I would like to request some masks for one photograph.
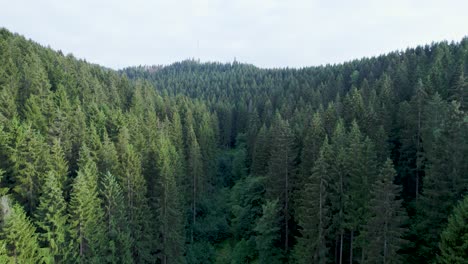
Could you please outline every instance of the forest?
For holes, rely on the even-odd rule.
[[[299,68],[264,69],[235,61],[231,63],[204,63],[191,59],[169,65],[139,66],[116,70],[97,65],[42,45],[5,29],[0,29],[0,263],[156,263],[167,264],[218,263],[222,264],[329,263],[468,263],[468,72],[468,37],[456,42],[440,42],[338,64]]]

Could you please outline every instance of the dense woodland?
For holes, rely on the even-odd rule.
[[[341,64],[297,69],[262,69],[242,63],[205,63],[189,60],[167,66],[139,66],[117,71],[85,62],[0,28],[0,263],[279,263],[468,263],[468,194],[468,126],[468,37],[457,43],[442,42]]]

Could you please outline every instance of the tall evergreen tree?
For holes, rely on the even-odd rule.
[[[13,176],[15,183],[13,190],[23,204],[25,203],[26,211],[30,213],[34,211],[37,205],[41,186],[43,185],[45,172],[45,166],[47,158],[45,150],[45,145],[41,136],[28,125],[19,124],[15,122],[14,124],[15,128],[13,139],[12,147],[10,147],[10,155],[9,157],[13,167]]]
[[[371,215],[366,225],[364,233],[366,245],[362,259],[363,263],[402,263],[402,258],[398,255],[398,251],[404,243],[402,238],[404,234],[404,230],[403,226],[406,220],[406,213],[402,206],[402,200],[400,199],[401,187],[393,183],[396,174],[391,160],[387,159],[376,181],[372,186],[372,198],[370,201],[370,207]]]
[[[90,152],[86,145],[83,145],[80,152],[79,170],[73,184],[69,209],[72,239],[73,243],[73,252],[77,259],[81,263],[97,263],[101,261],[104,240],[103,213],[101,206],[101,200],[98,194],[98,172],[95,162],[92,160]]]
[[[129,263],[133,262],[131,251],[132,241],[131,242],[130,231],[128,225],[124,198],[122,189],[113,175],[109,172],[107,172],[102,180],[102,189],[101,193],[103,198],[105,230],[105,238],[106,245],[104,246],[103,259],[106,263]]]
[[[184,243],[184,219],[181,207],[183,202],[180,198],[180,191],[176,183],[176,179],[177,153],[169,138],[163,133],[159,136],[158,143],[158,155],[156,165],[158,168],[158,217],[160,225],[159,230],[159,235],[162,253],[161,254],[161,263],[182,263],[184,251],[183,249]]]
[[[71,257],[70,236],[70,232],[68,222],[67,205],[63,195],[62,185],[58,180],[62,177],[57,177],[58,171],[51,170],[47,175],[44,185],[42,188],[42,195],[39,200],[39,205],[35,216],[37,225],[40,229],[39,240],[43,245],[49,249],[49,262],[54,263],[66,263],[72,261]]]
[[[457,264],[468,263],[468,220],[468,196],[466,196],[455,208],[452,213],[448,220],[448,225],[444,230],[441,235],[441,241],[439,245],[440,251],[441,252],[437,260],[438,263],[448,264],[457,263]]]
[[[253,148],[252,164],[251,169],[251,174],[258,176],[266,176],[268,169],[268,164],[270,157],[270,143],[269,136],[267,127],[264,124],[260,129],[256,137],[255,144]]]
[[[129,142],[129,134],[128,129],[124,127],[121,130],[118,137],[117,149],[119,156],[119,168],[118,181],[124,192],[126,204],[128,223],[130,229],[132,241],[134,241],[132,248],[132,254],[134,259],[139,262],[150,261],[154,242],[151,237],[152,231],[150,224],[150,220],[152,217],[150,210],[148,209],[147,188],[146,181],[141,172],[141,160],[134,148]]]
[[[314,166],[309,177],[305,183],[301,195],[297,216],[298,222],[302,229],[294,253],[298,263],[328,263],[328,250],[327,241],[328,229],[330,224],[331,216],[330,204],[328,196],[331,170],[331,164],[333,161],[333,153],[326,137]]]
[[[292,134],[288,122],[282,119],[279,113],[276,113],[275,121],[272,126],[271,155],[268,165],[268,169],[266,191],[266,195],[268,199],[278,199],[282,212],[283,219],[282,222],[282,234],[284,241],[284,249],[287,253],[289,246],[289,238],[290,234],[289,229],[291,197],[292,181],[292,175],[295,174],[293,164],[295,157],[292,146],[293,142]]]
[[[346,148],[347,143],[346,132],[343,121],[339,119],[334,130],[332,138],[332,148],[334,156],[334,161],[332,165],[331,182],[331,190],[330,197],[332,209],[332,229],[335,235],[335,263],[343,263],[343,254],[344,240],[346,225],[346,220],[345,216],[346,212],[347,195],[349,188],[349,184],[346,175],[347,171],[346,160],[347,153]]]
[[[196,136],[192,128],[189,127],[187,137],[188,146],[187,167],[187,172],[189,185],[188,192],[191,193],[190,199],[191,211],[191,241],[194,242],[194,227],[196,223],[197,213],[197,209],[198,203],[200,199],[200,194],[203,189],[202,166],[202,161],[200,149]]]
[[[348,191],[346,192],[345,213],[346,225],[350,232],[350,238],[349,261],[353,262],[354,245],[355,235],[362,230],[363,225],[369,216],[369,206],[370,194],[368,191],[371,187],[373,179],[376,177],[376,157],[373,145],[368,138],[364,139],[361,133],[357,122],[353,120],[348,137],[348,146],[346,150],[346,169],[348,185]]]
[[[256,240],[257,249],[259,253],[259,262],[262,263],[272,263],[270,264],[282,263],[283,254],[280,248],[281,240],[281,227],[280,229],[281,221],[281,207],[276,199],[273,201],[267,201],[265,205],[263,205],[263,212],[261,218],[258,219],[254,230],[258,233]]]
[[[9,259],[13,263],[23,263],[27,264],[44,263],[44,256],[48,255],[39,248],[38,239],[35,227],[20,205],[17,204],[11,205],[9,199],[4,195],[0,200],[2,215],[2,229],[0,242],[1,241],[5,243],[6,252],[10,258],[4,256],[3,259]]]

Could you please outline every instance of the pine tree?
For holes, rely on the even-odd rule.
[[[347,153],[346,148],[347,142],[346,133],[343,121],[339,119],[334,130],[332,140],[332,147],[334,159],[332,166],[331,181],[331,186],[330,198],[332,210],[332,229],[335,235],[335,263],[343,263],[344,234],[346,226],[346,221],[345,217],[346,211],[347,196],[349,188],[349,184],[346,175],[347,171],[346,160]]]
[[[65,158],[65,155],[61,147],[61,143],[60,139],[54,139],[53,144],[50,151],[50,155],[47,164],[47,169],[55,174],[56,180],[59,185],[60,190],[69,190],[68,164]]]
[[[437,263],[450,264],[457,264],[468,263],[468,196],[466,196],[454,209],[448,220],[448,224],[441,235],[441,241],[439,244],[440,252],[441,252],[437,259]]]
[[[402,201],[400,198],[401,187],[393,183],[396,174],[391,160],[387,159],[376,181],[372,186],[372,198],[370,201],[371,216],[366,225],[365,234],[367,247],[365,250],[365,258],[361,259],[366,263],[401,263],[401,258],[397,253],[404,243],[403,236],[405,231],[403,226],[406,220],[406,213],[402,206]]]
[[[368,191],[372,184],[372,180],[376,175],[376,157],[373,145],[368,138],[364,139],[361,133],[357,122],[353,121],[348,137],[348,146],[346,150],[346,169],[348,185],[348,191],[346,192],[345,213],[346,225],[350,232],[350,238],[349,261],[353,262],[354,244],[355,234],[360,232],[363,224],[369,218],[369,205],[370,195]]]
[[[99,262],[103,252],[104,235],[103,218],[103,212],[101,208],[101,200],[98,195],[98,172],[95,162],[92,160],[90,152],[86,145],[83,145],[80,152],[79,166],[79,170],[73,184],[69,209],[72,239],[74,248],[73,252],[80,263],[95,263]]]
[[[117,179],[123,190],[125,197],[128,223],[130,230],[132,241],[134,241],[132,248],[132,253],[134,260],[139,262],[148,261],[152,258],[151,251],[153,244],[151,236],[152,232],[150,226],[151,213],[148,208],[147,191],[146,181],[141,172],[141,161],[140,157],[135,150],[132,144],[129,143],[129,134],[128,129],[124,127],[121,130],[118,137],[117,150],[119,157],[119,171]]]
[[[9,199],[4,195],[0,200],[2,212],[2,229],[0,241],[4,241],[6,249],[6,252],[10,258],[11,263],[22,263],[29,264],[44,263],[44,258],[45,252],[39,248],[38,242],[38,238],[36,233],[36,229],[21,207],[21,206],[17,204],[11,205]]]
[[[303,142],[303,147],[301,155],[301,176],[304,180],[309,177],[315,161],[318,159],[320,152],[321,145],[325,136],[325,131],[321,117],[318,112],[314,114],[312,121],[307,130]]]
[[[41,136],[28,125],[22,125],[15,122],[15,127],[13,143],[10,149],[10,157],[9,157],[13,167],[13,176],[15,183],[13,190],[19,198],[21,203],[26,205],[26,211],[30,213],[35,210],[39,198],[40,188],[44,182],[45,168],[47,157],[45,150],[45,145]]]
[[[71,250],[69,242],[69,238],[70,232],[68,224],[67,205],[64,198],[61,184],[58,179],[56,171],[51,170],[47,175],[45,183],[42,189],[42,195],[39,200],[39,205],[35,216],[37,225],[40,229],[39,237],[39,241],[49,249],[50,261],[56,263],[64,263],[71,261],[70,257]]]
[[[271,156],[269,161],[267,178],[266,193],[267,199],[278,199],[282,212],[283,219],[282,224],[282,230],[284,241],[284,249],[287,253],[289,246],[289,228],[291,197],[292,182],[291,178],[294,173],[293,164],[295,157],[292,147],[293,141],[292,134],[288,122],[283,120],[279,113],[277,113],[272,127]]]
[[[444,122],[441,127],[435,128],[434,137],[434,142],[432,148],[427,150],[428,165],[425,171],[424,188],[421,200],[416,205],[417,214],[412,227],[412,231],[416,233],[415,242],[418,254],[418,261],[431,261],[438,252],[438,248],[439,236],[455,203],[461,198],[464,192],[468,187],[467,165],[463,158],[468,148],[466,133],[468,129],[464,120],[464,113],[459,110],[459,104],[453,101],[449,106],[448,112]]]
[[[111,140],[106,132],[105,132],[103,136],[102,146],[99,150],[98,155],[97,153],[98,159],[97,165],[100,172],[104,174],[108,172],[113,175],[117,175],[119,171],[118,155],[114,144]]]
[[[198,136],[201,156],[203,164],[203,172],[204,176],[207,180],[207,183],[210,183],[212,187],[216,181],[215,177],[216,171],[216,160],[217,152],[216,147],[217,139],[213,127],[219,124],[214,124],[211,116],[209,112],[205,111],[202,116],[201,122],[200,122],[198,130]]]
[[[450,94],[450,95],[449,99],[458,101],[460,104],[460,109],[464,111],[468,111],[468,81],[464,73],[463,67],[461,67],[460,73],[458,79],[453,87],[449,90]]]
[[[268,162],[270,158],[270,148],[268,130],[264,124],[260,129],[256,137],[255,144],[253,148],[252,164],[251,169],[251,174],[258,176],[266,176],[268,169]]]
[[[107,263],[132,263],[132,259],[131,248],[132,244],[126,213],[125,202],[122,189],[113,175],[109,172],[107,172],[102,180],[102,189],[101,193],[103,198],[105,229],[105,238],[106,243],[104,251],[103,260]]]
[[[283,256],[282,251],[279,247],[281,240],[281,215],[280,217],[281,207],[276,199],[275,201],[267,201],[265,205],[263,205],[263,212],[261,218],[258,219],[254,230],[257,232],[256,241],[257,249],[259,253],[259,263],[269,263],[274,264],[279,263],[283,263],[282,260]]]
[[[180,192],[179,188],[176,184],[176,163],[178,159],[176,150],[172,145],[169,138],[163,133],[159,136],[158,143],[158,155],[156,164],[158,168],[158,196],[158,217],[160,225],[158,238],[161,237],[161,263],[182,263],[184,251],[184,225],[183,227],[184,219],[181,206]]]
[[[194,227],[196,224],[197,210],[197,206],[200,199],[199,195],[203,189],[202,168],[202,162],[200,150],[197,139],[194,132],[192,128],[189,127],[187,138],[188,145],[187,164],[187,174],[190,178],[187,179],[189,183],[188,188],[189,186],[188,192],[191,193],[190,199],[191,209],[191,241],[194,242]]]
[[[331,213],[328,195],[331,170],[331,164],[333,161],[333,153],[326,137],[322,146],[318,157],[313,168],[310,175],[305,182],[301,194],[297,216],[298,222],[302,229],[300,230],[301,236],[297,238],[298,242],[295,248],[294,254],[298,263],[327,263],[328,259],[328,248],[326,239],[328,234],[328,230],[331,218]]]

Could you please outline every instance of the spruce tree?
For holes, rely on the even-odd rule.
[[[354,258],[353,254],[354,250],[355,235],[359,233],[362,229],[363,225],[369,216],[369,206],[370,194],[368,190],[371,189],[372,182],[376,175],[376,157],[373,145],[368,138],[364,139],[361,133],[357,122],[353,121],[348,137],[348,146],[346,150],[346,169],[348,186],[348,190],[346,194],[345,211],[346,226],[350,233],[350,238],[349,261],[352,262]]]
[[[402,200],[400,199],[401,187],[393,183],[396,174],[391,160],[387,159],[380,172],[380,173],[372,187],[372,198],[369,205],[371,213],[370,219],[367,222],[364,233],[366,245],[362,259],[363,263],[402,263],[401,255],[399,256],[398,251],[404,244],[403,236],[405,231],[404,226],[406,219],[406,212],[402,206]]]
[[[50,261],[54,263],[66,263],[72,261],[71,256],[71,249],[69,241],[70,237],[70,232],[68,222],[67,205],[63,195],[62,186],[57,175],[57,171],[50,170],[47,175],[45,182],[42,188],[42,195],[39,200],[39,204],[35,216],[36,222],[39,228],[39,242],[49,249],[49,253]]]
[[[441,235],[441,241],[439,244],[440,254],[437,259],[437,263],[450,264],[457,264],[468,263],[468,196],[466,196],[455,208],[449,218],[448,223]]]
[[[161,254],[161,263],[182,263],[184,251],[184,219],[182,211],[182,201],[180,198],[180,190],[176,183],[176,170],[178,155],[168,136],[163,133],[160,134],[158,141],[158,153],[156,165],[158,168],[158,212],[159,234],[162,253]]]
[[[98,172],[95,162],[92,160],[90,152],[86,145],[83,145],[80,152],[79,169],[73,184],[69,209],[72,240],[73,242],[73,252],[77,260],[81,263],[98,263],[103,253],[104,233],[103,220],[102,202],[98,194]]]
[[[198,142],[193,129],[189,127],[187,136],[188,148],[187,165],[188,185],[188,193],[191,193],[190,197],[191,213],[191,241],[194,242],[194,227],[196,224],[197,213],[197,209],[198,203],[200,199],[200,194],[203,189],[202,166],[202,161],[200,149]]]
[[[428,165],[425,171],[424,187],[422,196],[416,205],[416,216],[412,228],[417,235],[414,239],[418,254],[417,255],[418,261],[429,261],[433,259],[438,252],[439,236],[455,203],[459,200],[468,187],[468,166],[464,160],[464,154],[468,148],[466,133],[468,129],[464,120],[464,113],[459,110],[459,104],[453,101],[449,106],[449,110],[443,124],[435,130],[434,137],[435,135],[433,147],[427,150]]]
[[[10,147],[10,152],[9,157],[12,164],[13,176],[15,183],[13,190],[19,199],[21,203],[25,205],[26,211],[30,213],[35,210],[39,197],[40,189],[44,181],[45,167],[47,156],[45,150],[45,145],[42,138],[39,133],[35,132],[29,125],[25,125],[14,122],[15,129],[13,139],[12,147]]]
[[[152,233],[150,225],[151,213],[148,208],[147,189],[146,181],[141,172],[141,160],[133,145],[129,143],[129,130],[125,127],[121,129],[118,137],[117,150],[119,157],[119,171],[117,179],[123,190],[125,197],[128,223],[130,230],[132,240],[134,244],[132,247],[132,255],[136,262],[149,261],[151,258],[153,243],[151,236]]]
[[[65,155],[62,149],[60,139],[54,139],[53,144],[50,150],[50,154],[49,158],[47,162],[47,169],[55,174],[56,180],[59,185],[60,190],[64,191],[69,189],[68,164],[65,158]]]
[[[106,245],[104,246],[103,259],[106,263],[132,263],[132,258],[131,249],[132,243],[126,213],[125,202],[122,189],[113,175],[108,171],[102,179],[102,189],[101,194],[103,198],[104,217],[105,227],[105,241]]]
[[[256,137],[255,144],[253,147],[252,161],[251,172],[253,175],[260,176],[266,176],[268,169],[268,164],[270,157],[270,143],[269,136],[267,127],[264,124],[260,129]]]
[[[282,251],[280,247],[281,241],[281,222],[282,222],[280,214],[281,214],[281,207],[276,199],[275,201],[267,201],[263,206],[263,212],[261,217],[257,220],[256,225],[254,230],[257,232],[256,241],[256,246],[259,253],[259,263],[265,263],[276,264],[283,263],[282,259],[283,255]]]
[[[38,239],[36,232],[36,228],[33,224],[20,205],[18,204],[11,205],[10,200],[5,196],[0,198],[2,214],[2,229],[0,241],[4,241],[7,255],[8,254],[9,258],[3,256],[3,258],[8,259],[13,263],[22,263],[29,264],[44,263],[44,256],[47,257],[47,253],[43,250],[39,248]]]
[[[318,157],[313,168],[310,175],[304,183],[300,198],[298,202],[299,206],[297,214],[298,223],[301,228],[300,230],[301,236],[297,238],[297,243],[294,252],[295,257],[298,263],[328,263],[328,252],[327,239],[331,217],[331,209],[328,195],[329,191],[330,177],[333,159],[333,155],[331,147],[328,142],[328,137],[326,137],[323,143]]]
[[[346,131],[342,120],[338,119],[332,138],[332,148],[334,160],[332,164],[331,182],[330,187],[331,187],[330,198],[332,210],[332,227],[335,237],[335,263],[343,263],[343,256],[345,232],[346,226],[346,206],[348,197],[349,185],[348,179],[346,178],[347,170],[346,164],[347,154],[346,148],[347,144]]]
[[[288,122],[282,119],[282,118],[278,112],[275,117],[275,121],[272,127],[271,156],[268,165],[268,171],[266,185],[266,193],[267,199],[278,199],[282,212],[283,219],[282,222],[282,230],[284,242],[284,249],[287,253],[289,246],[289,235],[290,237],[289,227],[291,199],[292,181],[292,176],[295,174],[293,164],[295,157],[292,146],[293,142],[292,134]]]

